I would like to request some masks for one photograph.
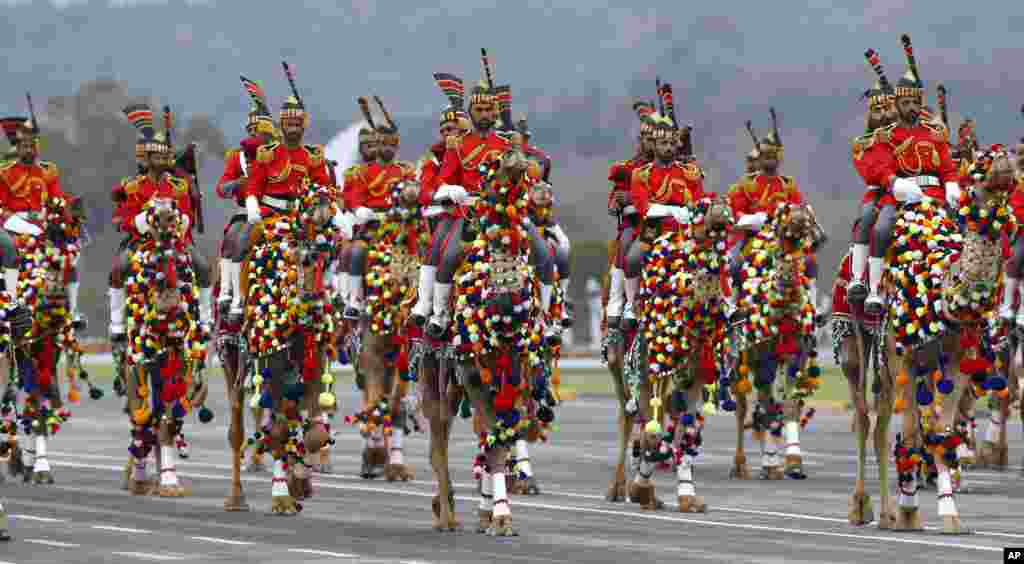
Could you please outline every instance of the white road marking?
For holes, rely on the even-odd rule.
[[[311,549],[297,548],[289,548],[287,552],[299,553],[340,558],[359,558],[359,555],[353,554],[332,552],[328,551]]]
[[[133,557],[135,558],[160,561],[184,560],[187,557],[179,555],[159,554],[136,552],[112,552],[113,555]]]
[[[41,539],[24,539],[23,543],[24,542],[43,545],[48,546],[64,548],[71,548],[80,547],[80,544],[68,543],[60,542]]]
[[[92,525],[91,528],[93,529],[127,533],[140,534],[150,534],[152,531],[140,529],[114,526],[106,525]]]
[[[66,519],[62,519],[42,517],[20,514],[14,514],[9,517],[22,520],[43,522],[52,523],[64,523],[68,521]]]
[[[887,536],[864,535],[740,523],[733,523],[690,518],[664,516],[637,512],[608,510],[594,507],[570,506],[521,501],[517,501],[515,505],[519,507],[571,512],[651,520],[674,523],[680,523],[800,535],[809,535],[865,541],[873,541],[931,546],[939,546],[969,550],[990,551],[1003,551],[1000,547]],[[319,483],[319,487],[329,489],[382,493],[429,498],[434,497],[432,492],[420,492],[380,487]],[[179,472],[180,476],[192,477],[200,479],[229,480],[229,476],[203,473]],[[121,471],[121,467],[67,462],[64,466]],[[197,540],[205,540],[227,544],[249,545],[254,543],[206,537],[190,537]],[[474,496],[455,496],[460,501],[477,502],[478,498]],[[244,482],[265,484],[265,480],[255,478],[243,477]],[[974,534],[985,536],[981,531]]]
[[[254,544],[253,542],[243,541],[239,541],[228,539],[217,538],[213,537],[197,536],[191,536],[190,539],[216,543],[234,545],[250,545]]]

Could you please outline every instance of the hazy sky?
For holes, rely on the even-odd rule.
[[[608,159],[625,157],[631,151],[629,102],[636,96],[652,97],[655,74],[674,84],[680,118],[694,124],[699,156],[718,181],[732,182],[750,145],[742,124],[751,118],[762,132],[768,127],[768,105],[774,105],[782,117],[788,170],[817,205],[831,199],[853,199],[861,192],[849,162],[848,139],[862,130],[864,105],[857,97],[873,80],[862,54],[869,47],[879,51],[889,78],[895,81],[906,70],[898,35],[912,34],[922,74],[932,94],[939,80],[948,87],[955,128],[962,112],[976,119],[981,143],[1008,142],[1024,134],[1020,112],[1024,77],[1015,71],[1024,53],[1016,31],[1024,27],[1024,7],[1018,2],[971,3],[926,1],[810,2],[658,2],[497,2],[450,0],[432,7],[417,7],[415,2],[298,1],[39,2],[0,0],[6,17],[0,20],[0,52],[7,65],[0,87],[0,111],[23,113],[23,91],[30,88],[37,98],[73,93],[81,82],[104,76],[124,81],[135,92],[171,100],[180,113],[211,113],[230,136],[239,134],[247,104],[237,76],[241,73],[264,82],[275,110],[288,91],[279,62],[283,57],[295,66],[300,90],[318,121],[342,126],[358,118],[357,95],[382,95],[400,123],[431,119],[445,102],[430,76],[437,71],[453,72],[472,82],[481,78],[479,47],[490,49],[498,83],[512,83],[515,113],[529,111],[540,145],[550,147],[560,167],[586,186],[561,197],[565,201],[605,192]],[[407,159],[419,155],[423,147],[402,148]]]

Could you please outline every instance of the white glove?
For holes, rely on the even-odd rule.
[[[147,212],[143,212],[136,215],[133,222],[139,233],[144,234],[148,232],[150,228],[147,218]]]
[[[4,224],[4,229],[20,234],[27,234],[37,236],[42,233],[42,229],[36,225],[31,223],[17,215],[11,215]]]
[[[468,197],[468,193],[464,187],[455,185],[442,185],[435,193],[432,201],[440,201],[446,198],[460,205],[464,204]]]
[[[335,226],[339,228],[345,238],[351,240],[353,235],[354,217],[351,213],[340,210],[336,212],[333,221]]]
[[[893,188],[894,198],[900,202],[918,202],[925,196],[920,187],[914,181],[904,178],[896,178],[893,183]]]
[[[945,186],[946,202],[954,209],[959,209],[962,192],[958,183],[954,182],[946,182]]]
[[[651,204],[645,216],[648,218],[652,218],[674,217],[676,213],[676,207],[662,204]]]
[[[364,225],[369,222],[376,218],[376,213],[372,209],[364,207],[356,208],[355,215],[355,225]]]
[[[255,224],[261,221],[262,218],[258,201],[255,196],[248,196],[246,200],[247,222],[251,224]]]
[[[759,229],[767,220],[767,216],[766,212],[759,212],[757,213],[744,215],[736,224],[738,227],[751,226]]]

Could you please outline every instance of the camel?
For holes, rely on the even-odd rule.
[[[751,238],[745,251],[746,278],[743,284],[741,310],[746,316],[732,329],[732,350],[739,357],[731,387],[736,399],[737,444],[731,476],[740,479],[750,478],[744,450],[744,438],[749,392],[756,387],[758,403],[753,414],[753,431],[761,446],[761,479],[779,480],[786,476],[798,479],[805,478],[799,446],[799,435],[803,401],[817,388],[820,371],[816,364],[816,312],[808,297],[805,269],[816,235],[816,221],[810,207],[804,204],[779,203],[772,218]],[[782,388],[783,403],[775,399],[776,388]],[[777,373],[784,369],[782,383],[776,381]]]

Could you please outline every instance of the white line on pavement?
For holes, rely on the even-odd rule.
[[[61,519],[42,517],[20,514],[14,514],[9,517],[16,519],[20,519],[30,521],[35,521],[53,523],[63,523],[68,521],[65,519]]]
[[[111,553],[114,555],[131,557],[150,560],[163,561],[182,560],[186,558],[186,556],[157,554],[138,552],[126,552],[119,551]]]
[[[48,546],[64,548],[72,548],[79,547],[79,544],[69,543],[60,542],[41,539],[24,539],[23,543],[24,542],[43,545]]]
[[[239,541],[228,539],[217,538],[213,537],[197,536],[191,536],[190,539],[216,543],[234,545],[251,545],[255,543],[245,541]]]
[[[331,557],[340,558],[359,558],[359,555],[354,554],[331,552],[322,550],[298,548],[289,548],[287,552],[299,553]]]
[[[582,513],[668,522],[792,534],[842,538],[863,541],[875,541],[905,544],[914,544],[934,547],[939,546],[969,550],[990,551],[1002,551],[1000,547],[895,537],[891,536],[879,536],[844,533],[741,523],[733,523],[690,518],[664,516],[638,512],[609,510],[591,507],[560,505],[521,501],[517,501],[516,506],[520,507]],[[381,487],[362,486],[343,484],[329,484],[320,482],[320,488],[432,498],[434,493],[401,490]],[[230,480],[229,476],[223,475],[187,472],[179,472],[179,476],[216,480]],[[122,467],[66,462],[62,462],[64,466],[120,471]],[[227,544],[249,545],[253,543],[242,541],[232,541],[207,537],[190,537],[197,540],[205,540]],[[456,496],[458,500],[468,502],[478,502],[478,497]],[[243,477],[244,482],[265,484],[265,480]]]
[[[138,534],[150,534],[152,531],[134,528],[130,528],[106,525],[92,525],[91,528],[93,529],[117,532],[129,533]]]

